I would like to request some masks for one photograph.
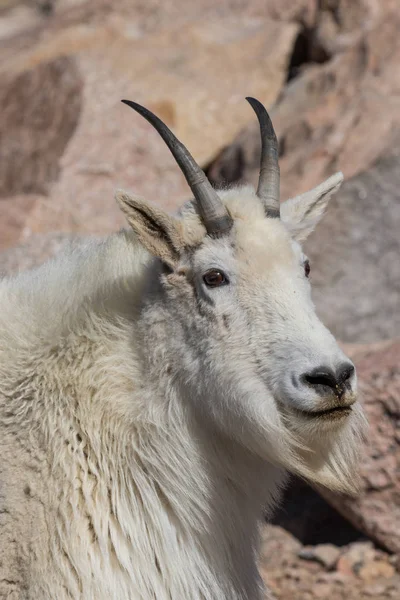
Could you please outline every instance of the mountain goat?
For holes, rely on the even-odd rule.
[[[365,420],[356,398],[355,368],[317,317],[310,297],[309,264],[299,245],[317,224],[331,195],[339,188],[343,177],[339,172],[311,191],[280,204],[277,140],[267,112],[257,100],[249,98],[260,124],[263,143],[258,189],[243,187],[216,192],[188,151],[153,113],[134,103],[125,101],[151,123],[165,140],[195,196],[173,217],[140,198],[119,191],[116,197],[132,229],[74,247],[37,269],[0,281],[0,597],[15,600],[260,600],[266,594],[256,567],[260,518],[276,503],[288,471],[342,492],[352,490]]]

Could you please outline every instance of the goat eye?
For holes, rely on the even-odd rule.
[[[310,265],[309,260],[306,260],[304,263],[304,268],[305,276],[308,278],[310,274],[311,269]]]
[[[216,269],[212,269],[208,271],[203,275],[203,280],[205,284],[209,287],[218,287],[229,283],[227,276],[221,271]]]

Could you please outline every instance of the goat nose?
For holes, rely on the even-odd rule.
[[[301,379],[320,393],[326,393],[328,388],[334,392],[336,396],[340,398],[348,387],[351,379],[355,371],[354,364],[347,362],[339,365],[335,373],[330,367],[322,366],[317,367],[308,373],[305,373]]]

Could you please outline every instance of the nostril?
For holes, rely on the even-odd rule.
[[[346,383],[353,375],[355,371],[355,366],[351,363],[343,363],[338,367],[337,372],[337,379],[339,384],[342,385]]]
[[[331,369],[326,367],[317,367],[310,372],[304,375],[303,378],[309,385],[316,386],[325,386],[330,388],[335,389],[337,385],[337,381],[335,375]]]
[[[336,396],[341,397],[344,393],[348,383],[355,371],[354,365],[347,362],[340,364],[335,375],[334,371],[329,367],[321,366],[314,369],[308,373],[306,373],[301,377],[302,381],[313,387],[322,393],[325,387],[325,392],[327,387],[333,390]]]

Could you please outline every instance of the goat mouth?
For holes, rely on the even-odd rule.
[[[296,409],[297,413],[309,419],[317,419],[326,420],[324,419],[335,420],[340,419],[349,415],[352,411],[351,406],[336,406],[331,408],[318,411],[308,411]]]

